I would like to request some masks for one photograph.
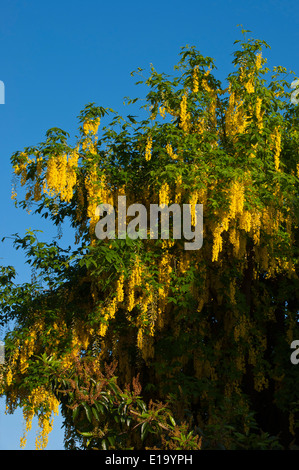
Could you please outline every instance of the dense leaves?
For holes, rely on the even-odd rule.
[[[66,221],[75,229],[76,249],[61,249],[56,242],[42,243],[36,232],[28,231],[24,237],[15,234],[15,245],[25,250],[35,275],[33,284],[15,285],[13,268],[2,268],[1,285],[2,321],[14,320],[16,326],[8,334],[2,387],[10,410],[22,405],[28,431],[33,414],[40,416],[41,433],[37,446],[45,447],[51,424],[51,412],[57,412],[58,403],[65,419],[66,448],[154,448],[173,449],[228,448],[289,448],[298,445],[298,374],[290,359],[290,344],[298,335],[298,246],[299,108],[291,102],[287,70],[276,66],[270,78],[261,52],[267,45],[264,41],[249,39],[235,42],[239,48],[234,54],[233,69],[224,87],[213,74],[214,62],[192,47],[184,47],[173,77],[159,73],[152,67],[148,79],[138,68],[139,83],[149,87],[144,105],[135,113],[139,99],[128,100],[134,111],[125,119],[112,110],[88,104],[79,116],[79,134],[74,145],[69,144],[69,134],[58,128],[48,130],[45,142],[12,155],[12,163],[16,179],[13,194],[15,200],[18,180],[25,198],[17,204],[51,219],[59,227]],[[165,240],[161,224],[157,238],[151,237],[150,214],[152,204],[190,204],[190,227],[196,236],[197,223],[196,204],[203,204],[203,246],[187,251],[184,238],[175,238],[173,230]],[[121,221],[120,196],[126,196],[126,206],[142,203],[147,215],[146,237],[139,237],[134,211],[127,218],[136,236],[117,236]],[[115,209],[116,234],[114,238],[99,239],[95,234],[99,218],[98,205],[109,204]],[[99,130],[100,123],[110,116],[112,120]]]

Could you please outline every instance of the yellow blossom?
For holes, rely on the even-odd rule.
[[[191,90],[195,93],[197,93],[199,89],[199,85],[198,72],[198,66],[196,66],[195,68],[194,66],[193,73],[193,90]]]
[[[152,138],[150,135],[147,140],[147,142],[145,152],[145,158],[148,162],[151,158],[152,144]]]
[[[159,204],[161,205],[166,204],[164,205],[168,205],[169,201],[169,187],[167,183],[164,183],[161,188],[159,192]]]
[[[245,86],[244,84],[246,90],[248,94],[254,93],[254,89],[253,78],[250,78],[245,84]]]
[[[165,113],[166,111],[165,107],[161,107],[163,106],[159,107],[159,111],[161,116],[164,120],[165,117]]]
[[[182,97],[182,99],[180,105],[180,127],[184,130],[182,131],[188,132],[189,126],[189,119],[190,119],[189,115],[187,111],[187,92],[185,92]]]
[[[262,53],[258,53],[256,56],[256,61],[255,65],[258,71],[262,66]]]
[[[177,159],[177,155],[173,152],[172,146],[169,144],[167,144],[166,147],[167,154],[173,159]]]

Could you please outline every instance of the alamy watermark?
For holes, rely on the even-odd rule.
[[[148,239],[148,232],[151,239],[159,239],[159,217],[160,219],[160,233],[161,239],[170,239],[170,223],[172,223],[172,239],[182,239],[182,234],[185,239],[190,241],[184,243],[185,250],[197,250],[201,248],[203,243],[203,204],[183,204],[182,212],[180,205],[175,203],[169,206],[165,204],[150,204],[150,213],[148,214],[145,206],[141,204],[136,203],[126,207],[126,196],[118,196],[117,239],[125,239],[127,235],[131,239]],[[98,206],[96,210],[96,216],[102,217],[97,223],[95,227],[95,233],[98,239],[102,240],[107,238],[112,239],[116,239],[116,216],[114,207],[110,204],[103,203]],[[126,217],[136,217],[126,225]],[[149,233],[148,230],[148,221],[149,223]]]
[[[292,363],[292,364],[297,365],[299,362],[299,340],[293,340],[291,344],[291,349],[295,349],[295,351],[291,354],[290,359]]]
[[[294,104],[298,104],[299,102],[299,98],[298,100],[297,96],[299,93],[299,79],[295,79],[291,84],[291,88],[294,89],[295,89],[291,94],[291,103]]]
[[[5,345],[3,341],[0,341],[0,364],[4,364],[5,360]]]
[[[5,87],[4,82],[0,80],[0,104],[5,104]]]

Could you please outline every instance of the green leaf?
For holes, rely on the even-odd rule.
[[[74,421],[76,419],[79,413],[79,410],[80,406],[77,406],[73,411],[72,417]]]
[[[149,429],[149,425],[147,421],[143,423],[141,427],[141,439],[143,442],[146,437],[148,433]]]
[[[98,422],[99,420],[99,415],[98,410],[94,407],[92,407],[92,412],[95,417]]]
[[[102,446],[103,450],[107,450],[107,441],[108,440],[104,439],[102,441]]]
[[[79,434],[85,437],[93,437],[93,433],[91,432],[82,432],[78,431]]]
[[[175,426],[176,426],[176,423],[173,417],[170,415],[169,418],[171,422],[172,425]]]
[[[111,446],[114,446],[115,442],[115,438],[112,436],[108,436],[108,438],[107,438]]]
[[[91,422],[92,420],[92,414],[90,406],[84,402],[83,404],[86,414],[88,421]]]

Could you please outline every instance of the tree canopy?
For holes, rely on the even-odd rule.
[[[269,46],[264,41],[245,38],[236,42],[232,70],[224,85],[216,78],[214,61],[191,46],[183,47],[173,76],[157,72],[152,65],[148,78],[140,68],[135,73],[149,90],[140,111],[141,117],[130,115],[124,118],[111,109],[88,104],[78,117],[79,133],[72,145],[69,133],[59,128],[49,129],[44,142],[17,152],[11,158],[15,179],[12,196],[23,209],[32,209],[58,226],[68,221],[76,232],[75,248],[62,249],[57,241],[43,242],[38,231],[27,231],[23,237],[15,235],[15,246],[24,250],[35,275],[33,282],[18,285],[14,282],[15,272],[12,267],[1,267],[1,316],[3,324],[13,319],[15,327],[6,335],[6,360],[2,368],[2,394],[6,396],[8,412],[22,406],[28,432],[34,415],[39,417],[40,433],[37,437],[37,448],[45,448],[53,417],[60,407],[64,420],[66,449],[134,449],[287,448],[298,445],[299,382],[296,367],[290,360],[290,343],[298,337],[298,257],[299,107],[292,102],[287,70],[279,66],[269,71],[261,51]],[[98,205],[105,203],[117,208],[119,196],[126,196],[126,204],[142,204],[149,214],[151,204],[190,204],[192,229],[197,225],[196,204],[203,204],[203,243],[200,249],[185,250],[183,240],[173,237],[152,239],[148,228],[147,238],[121,237],[98,239],[95,229],[99,220]],[[127,101],[135,111],[140,99],[131,99]],[[26,434],[20,444],[25,446]]]

